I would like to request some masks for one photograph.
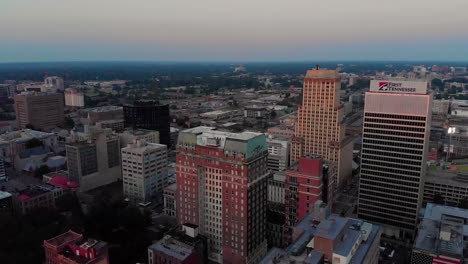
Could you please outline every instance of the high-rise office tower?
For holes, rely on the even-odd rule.
[[[147,143],[143,140],[136,140],[136,142],[132,143],[121,149],[123,185],[123,192],[125,197],[136,203],[147,203],[154,200],[157,201],[162,202],[164,188],[167,186],[168,175],[167,170],[167,145]]]
[[[267,161],[268,152],[265,134],[251,132],[233,133],[217,131],[210,127],[197,127],[179,132],[177,147],[176,167],[177,197],[177,211],[179,224],[189,223],[199,226],[201,234],[207,236],[208,241],[209,259],[218,263],[258,263],[267,250],[266,229],[267,189],[268,176]]]
[[[423,189],[430,130],[432,95],[427,92],[427,83],[414,81],[371,81],[370,92],[366,93],[365,100],[360,180],[359,184],[358,217],[384,225],[382,231],[388,235],[399,237],[413,237],[423,196]]]
[[[63,94],[29,93],[25,94],[19,94],[14,96],[15,104],[15,108],[17,124],[20,129],[24,129],[28,125],[32,126],[34,129],[45,130],[50,130],[63,124],[64,120],[64,99]]]
[[[336,70],[323,70],[318,67],[313,70],[308,70],[304,80],[302,105],[299,107],[295,127],[295,132],[291,148],[291,163],[308,154],[321,156],[324,160],[336,162],[338,171],[336,182],[338,186],[342,185],[352,173],[352,140],[345,137],[345,129],[342,122],[343,116],[343,108],[340,102],[340,93],[341,85],[340,76]]]
[[[170,123],[169,106],[160,104],[158,101],[150,100],[140,100],[135,102],[132,104],[125,104],[123,109],[124,113],[125,126],[128,127],[155,130],[159,131],[160,137],[160,143],[166,145],[170,148]]]

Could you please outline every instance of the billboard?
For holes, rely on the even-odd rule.
[[[428,85],[426,81],[401,81],[379,80],[371,80],[370,87],[370,91],[373,92],[397,93],[414,94],[427,94]]]

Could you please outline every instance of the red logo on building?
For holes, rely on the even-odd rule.
[[[383,91],[387,91],[388,89],[389,82],[379,82],[379,90]]]

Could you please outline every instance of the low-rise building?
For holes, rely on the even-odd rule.
[[[66,232],[48,240],[44,240],[43,245],[45,253],[46,263],[49,264],[109,264],[108,249],[108,243],[89,238],[85,239],[83,235],[70,230]]]
[[[433,202],[436,195],[440,195],[443,199],[446,204],[457,206],[460,202],[460,201],[468,197],[468,173],[460,171],[454,170],[445,170],[440,167],[436,168],[429,168],[425,181],[423,196],[423,203]]]
[[[13,199],[14,207],[15,211],[21,214],[26,214],[31,212],[36,209],[41,208],[46,208],[50,209],[55,208],[56,204],[56,200],[63,195],[63,191],[61,188],[50,185],[45,184],[41,185],[29,186],[25,189],[13,192]]]
[[[200,117],[215,120],[221,120],[233,117],[235,113],[235,111],[229,110],[215,110],[217,111],[213,111],[200,114]]]
[[[13,202],[11,193],[2,191],[0,191],[0,214],[5,213],[5,214],[9,214],[13,213]]]
[[[266,107],[253,105],[252,106],[248,106],[244,108],[244,118],[261,119],[266,119],[270,117],[270,113]]]
[[[466,223],[468,220],[468,210],[447,206],[428,203],[424,211],[424,215],[418,227],[418,234],[414,242],[411,260],[411,264],[454,263],[466,263],[465,253],[466,252],[468,243],[466,227]]]
[[[0,135],[0,158],[4,159],[8,162],[14,162],[14,157],[20,154],[26,149],[41,146],[47,147],[51,149],[55,149],[59,146],[58,141],[56,134],[43,132],[29,129],[25,129],[21,130],[8,132],[4,134]]]
[[[182,230],[176,230],[165,235],[164,238],[153,244],[148,247],[148,264],[154,264],[166,263],[177,264],[201,264],[208,263],[207,242],[207,238],[199,234],[198,226],[191,224],[182,224]]]
[[[169,216],[176,218],[177,218],[176,191],[177,185],[178,184],[174,183],[165,188],[164,191],[164,213]]]
[[[104,106],[100,107],[90,108],[79,110],[79,114],[81,118],[86,119],[83,123],[87,123],[91,125],[96,123],[97,122],[107,120],[124,119],[123,112],[123,107],[119,106]]]
[[[381,229],[378,225],[374,225],[359,219],[348,218],[335,215],[329,216],[329,210],[321,201],[317,201],[314,207],[314,211],[308,215],[291,230],[293,239],[291,244],[284,249],[273,247],[259,264],[282,264],[299,263],[316,264],[333,263],[346,264],[350,263],[371,264],[378,263]]]

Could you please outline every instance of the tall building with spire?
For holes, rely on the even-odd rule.
[[[304,79],[303,94],[303,101],[298,110],[294,136],[291,148],[291,163],[296,161],[307,154],[320,155],[325,160],[335,162],[338,170],[336,183],[339,187],[352,174],[352,139],[345,137],[345,128],[343,124],[343,107],[340,100],[341,79],[339,73],[335,70],[329,70],[321,69],[317,66],[314,70],[308,70]]]

